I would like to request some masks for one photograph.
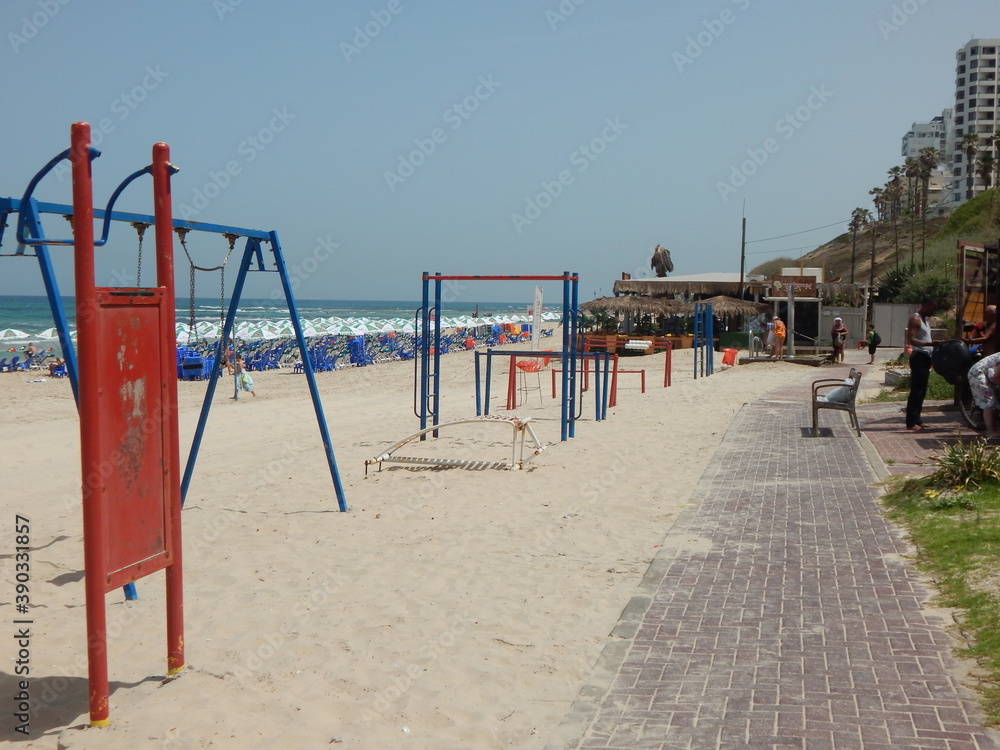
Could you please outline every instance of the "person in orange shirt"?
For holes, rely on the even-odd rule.
[[[787,332],[785,324],[778,316],[773,316],[773,339],[771,356],[775,358],[781,359],[783,355],[783,348]]]

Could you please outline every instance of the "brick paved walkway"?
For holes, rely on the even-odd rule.
[[[930,447],[919,443],[952,434],[957,415],[928,409],[924,421],[942,430],[916,435],[903,430],[899,404],[865,406],[862,427],[874,443],[853,436],[842,413],[823,412],[820,424],[833,427],[831,437],[807,437],[802,428],[809,426],[808,391],[801,385],[776,391],[740,411],[686,509],[680,517],[612,635],[599,662],[549,748],[802,748],[806,750],[861,748],[998,748],[997,735],[981,727],[974,696],[962,689],[945,617],[921,606],[929,594],[902,558],[908,549],[877,509],[877,456],[873,470],[870,444],[905,457]]]

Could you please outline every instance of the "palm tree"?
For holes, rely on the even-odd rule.
[[[926,232],[926,213],[929,191],[929,184],[931,175],[942,159],[944,154],[934,147],[925,147],[919,151],[918,161],[920,169],[919,174],[922,185],[922,194],[919,203],[919,211],[922,229],[921,258],[921,271],[925,266]]]
[[[976,173],[982,180],[986,191],[990,191],[995,163],[994,155],[990,151],[985,151],[979,154],[976,169]],[[993,196],[991,192],[989,199],[989,217],[992,222],[993,215]]]
[[[964,152],[966,159],[966,200],[970,200],[973,196],[974,188],[974,174],[973,161],[978,151],[978,136],[973,132],[965,134],[959,143],[959,148]]]
[[[995,164],[995,160],[993,154],[987,150],[979,154],[976,169],[976,173],[982,180],[986,190],[990,189],[992,185],[992,181]]]
[[[995,175],[994,184],[1000,186],[1000,128],[999,126],[988,140],[992,143],[995,168]]]
[[[884,211],[885,203],[883,193],[883,188],[879,187],[873,187],[868,194],[873,196],[873,202],[876,212],[877,219],[880,221],[884,218]]]
[[[848,229],[852,232],[852,246],[851,263],[850,282],[853,286],[855,282],[856,251],[857,235],[865,224],[864,214],[870,213],[865,209],[858,207],[853,210]]]
[[[871,236],[872,240],[871,247],[871,260],[868,290],[868,300],[869,308],[867,312],[867,319],[871,320],[871,305],[873,300],[876,251],[876,239],[877,235],[876,228],[876,223],[872,219],[872,214],[867,210],[863,210],[862,218],[865,225],[870,225]]]
[[[883,191],[889,196],[890,208],[890,217],[893,223],[894,237],[894,249],[895,265],[898,269],[899,261],[899,250],[898,219],[901,212],[902,200],[902,193],[903,189],[902,184],[903,168],[899,166],[894,166],[888,172],[890,179]]]
[[[919,203],[919,181],[921,168],[919,160],[913,157],[908,157],[904,163],[904,174],[906,175],[908,183],[908,213],[910,217],[910,237],[911,259],[910,267],[911,273],[915,268],[914,260],[915,246],[915,220]]]

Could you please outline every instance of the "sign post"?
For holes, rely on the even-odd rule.
[[[90,726],[105,726],[110,722],[105,593],[160,570],[166,570],[167,673],[177,673],[184,667],[179,458],[174,337],[174,291],[169,149],[165,143],[154,144],[150,172],[153,178],[157,261],[157,288],[95,288],[91,160],[100,154],[91,147],[89,123],[79,122],[72,126],[71,158],[73,181],[75,284],[79,350],[79,388]]]

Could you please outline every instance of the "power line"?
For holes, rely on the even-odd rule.
[[[764,254],[777,255],[783,253],[790,253],[805,250],[814,250],[818,248],[814,245],[809,245],[792,248],[787,248],[782,250],[770,251],[758,251],[747,253],[749,255],[760,255]]]
[[[797,235],[811,232],[843,224],[847,224],[849,220],[845,220],[810,229],[769,238],[765,238],[756,240],[749,240],[746,244],[768,241]]]

